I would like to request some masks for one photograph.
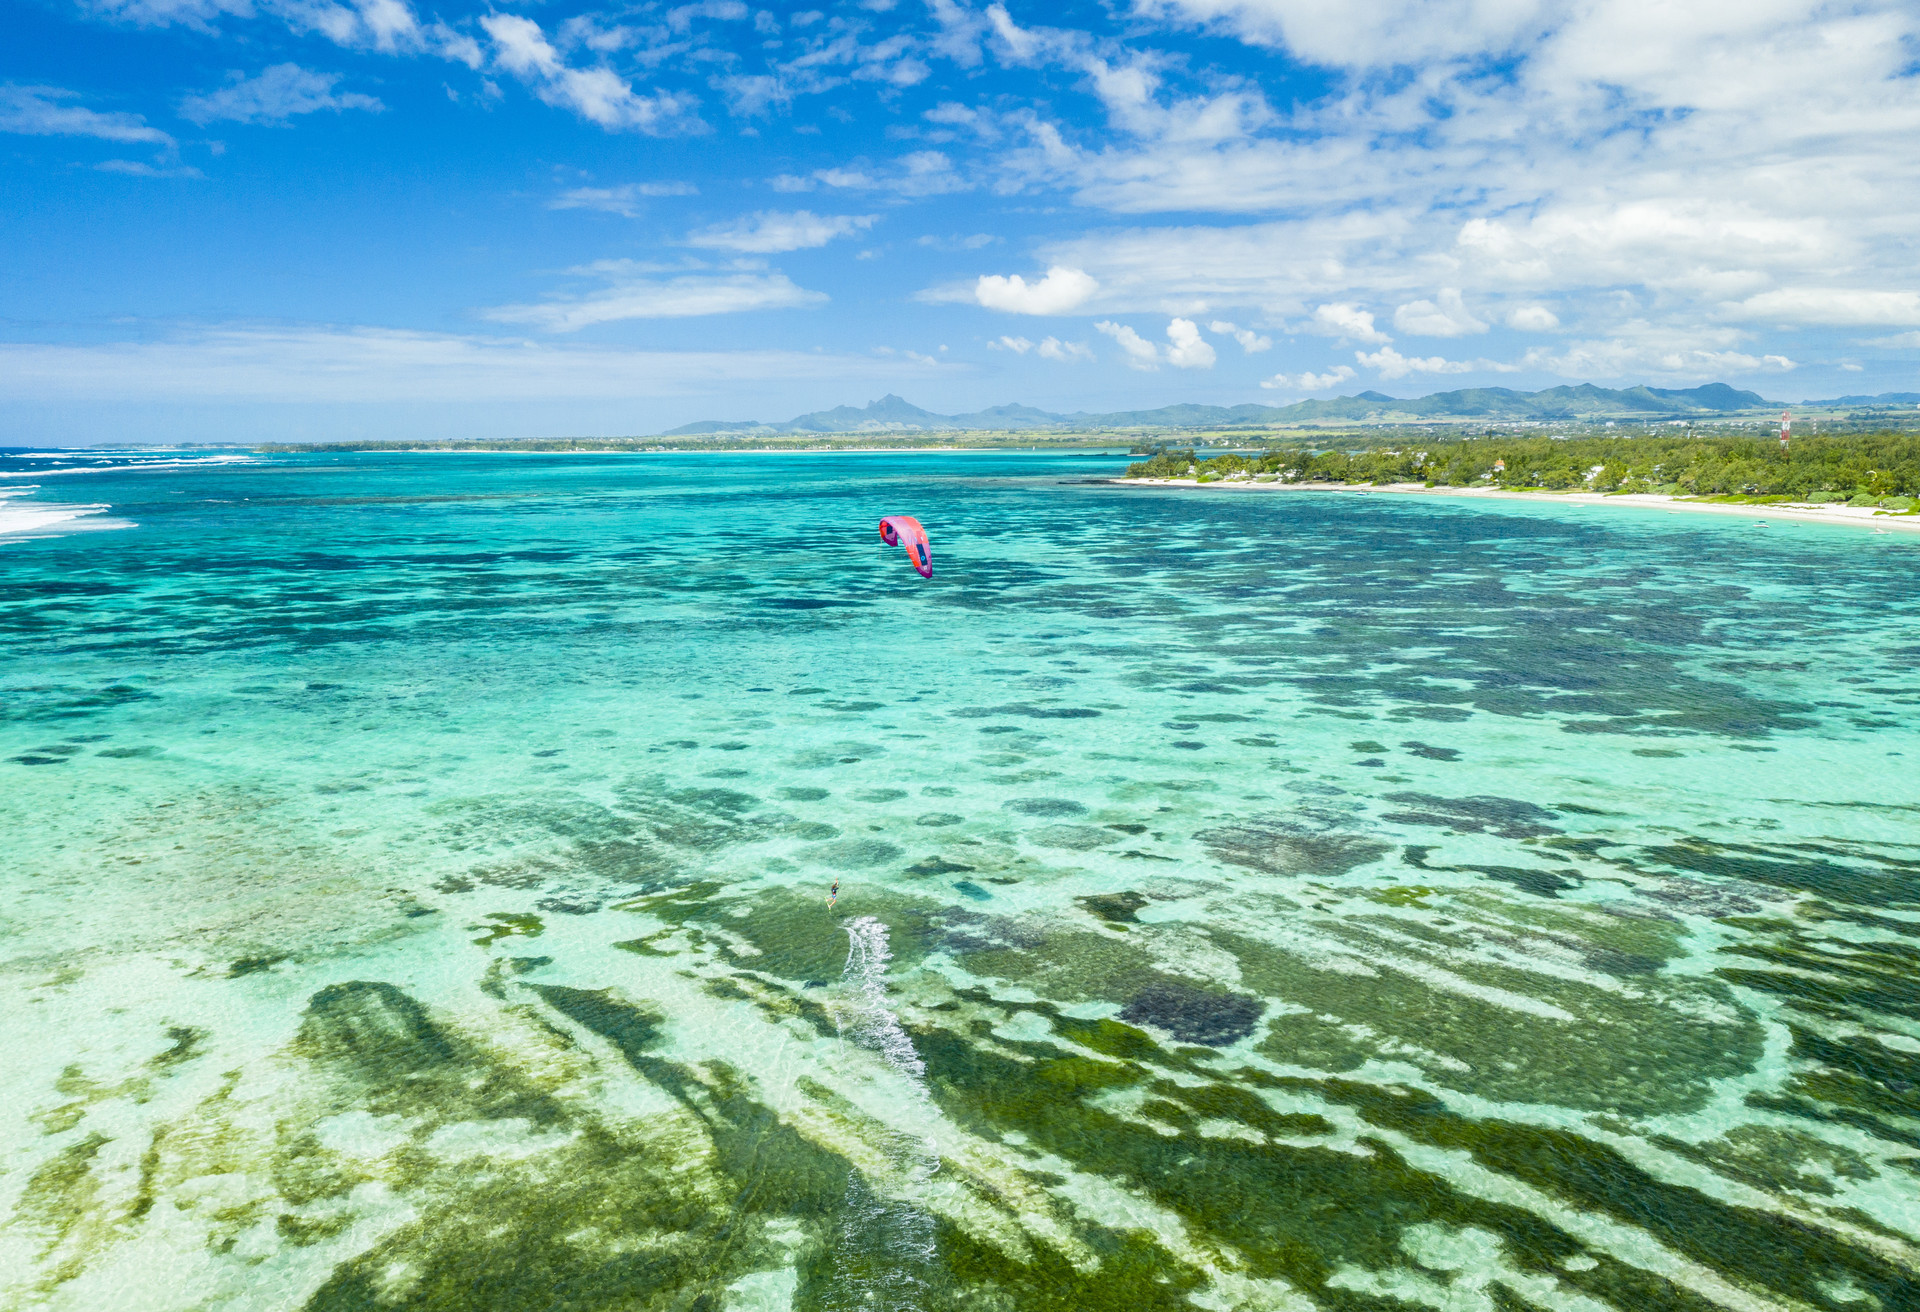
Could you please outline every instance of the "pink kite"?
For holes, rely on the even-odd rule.
[[[909,516],[887,516],[879,522],[879,535],[888,546],[903,545],[915,568],[923,578],[932,578],[930,544],[926,532],[917,519]]]

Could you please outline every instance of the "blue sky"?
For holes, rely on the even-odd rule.
[[[1374,388],[1409,396],[1457,386],[1730,382],[1785,399],[1920,388],[1920,9],[1909,3],[1812,4],[1788,0],[1116,0],[1103,4],[890,0],[820,5],[515,3],[431,8],[414,0],[0,0],[0,442],[647,433],[698,418],[774,418],[893,391],[936,411],[1020,401],[1055,409],[1284,401]]]

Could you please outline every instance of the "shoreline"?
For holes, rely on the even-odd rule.
[[[1920,534],[1920,515],[1891,514],[1867,507],[1789,503],[1770,505],[1743,505],[1694,501],[1656,493],[1628,493],[1622,494],[1533,492],[1491,488],[1436,487],[1407,483],[1376,485],[1321,483],[1267,483],[1219,481],[1202,485],[1192,478],[1162,479],[1120,477],[1109,481],[1117,485],[1149,487],[1178,487],[1257,492],[1316,492],[1439,496],[1472,499],[1518,500],[1554,504],[1628,506],[1678,513],[1702,513],[1765,521],[1771,519],[1794,523],[1819,523],[1871,528],[1878,531]]]

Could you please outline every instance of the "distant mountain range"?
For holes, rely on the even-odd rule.
[[[927,411],[891,394],[860,408],[847,406],[801,415],[783,423],[703,421],[673,429],[661,436],[736,435],[925,431],[1177,427],[1414,419],[1570,420],[1615,417],[1684,417],[1781,408],[1784,404],[1719,382],[1688,389],[1666,389],[1643,386],[1617,390],[1586,385],[1556,387],[1530,393],[1501,388],[1464,389],[1402,400],[1373,391],[1327,400],[1310,400],[1278,408],[1249,404],[1227,407],[1183,403],[1144,411],[1052,413],[1017,403],[966,414],[945,415]],[[1819,407],[1920,403],[1920,393],[1890,393],[1799,403]]]

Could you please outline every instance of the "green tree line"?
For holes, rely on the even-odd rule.
[[[1795,438],[1784,452],[1772,438],[1730,437],[1545,438],[1533,437],[1430,440],[1400,447],[1351,450],[1281,449],[1197,459],[1193,450],[1162,450],[1128,468],[1129,477],[1201,477],[1205,482],[1237,475],[1288,481],[1380,484],[1413,482],[1436,486],[1492,486],[1517,489],[1778,497],[1802,501],[1871,504],[1920,496],[1920,436],[1895,432]]]

